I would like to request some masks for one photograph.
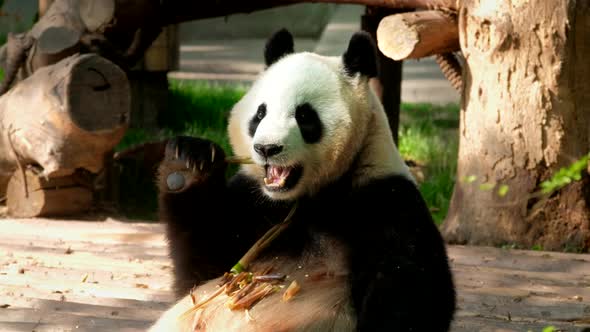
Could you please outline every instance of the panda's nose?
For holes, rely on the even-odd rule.
[[[283,146],[278,145],[274,144],[254,144],[254,149],[257,153],[266,158],[273,156],[279,153],[283,150]]]

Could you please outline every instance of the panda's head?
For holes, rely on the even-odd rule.
[[[232,109],[229,126],[229,135],[235,156],[250,156],[256,163],[242,166],[242,171],[258,182],[266,196],[274,200],[289,200],[305,195],[311,195],[323,186],[337,179],[348,171],[366,142],[366,137],[375,118],[374,110],[378,101],[368,86],[369,78],[377,75],[375,46],[370,36],[360,32],[353,35],[342,57],[326,57],[311,53],[294,53],[292,35],[286,30],[281,30],[270,38],[265,49],[266,69],[244,97]]]

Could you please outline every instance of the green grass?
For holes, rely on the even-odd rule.
[[[166,111],[162,113],[158,119],[158,123],[162,130],[155,135],[140,128],[132,128],[128,130],[125,136],[115,149],[119,151],[142,142],[180,135],[189,135],[203,137],[215,141],[227,151],[231,150],[226,133],[227,123],[229,112],[234,104],[242,97],[246,90],[244,86],[217,85],[201,82],[180,81],[172,80],[169,85],[170,93],[168,107]]]
[[[458,138],[457,132],[458,124],[458,107],[454,105],[440,107],[427,104],[402,104],[399,135],[400,139],[399,148],[404,158],[414,161],[424,170],[425,178],[420,184],[420,189],[433,214],[435,220],[439,225],[446,215],[455,179]],[[229,111],[245,92],[247,87],[231,85],[215,85],[205,82],[171,81],[170,86],[170,105],[158,121],[162,129],[157,135],[151,134],[141,129],[129,129],[124,138],[115,149],[119,151],[139,143],[156,140],[177,135],[188,135],[208,138],[223,147],[227,154],[232,154],[227,135],[227,123]],[[236,169],[229,169],[230,174]]]
[[[457,134],[459,109],[457,105],[435,106],[428,104],[402,104],[399,134],[399,146],[400,152],[406,160],[411,160],[423,167],[424,179],[420,184],[420,190],[431,211],[436,222],[440,225],[446,216],[455,180],[458,146],[458,132]]]

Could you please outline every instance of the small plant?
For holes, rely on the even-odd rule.
[[[549,194],[564,187],[572,182],[581,180],[583,172],[586,172],[590,158],[590,153],[589,153],[573,163],[567,167],[564,167],[560,169],[549,179],[541,183],[540,185],[542,193]]]

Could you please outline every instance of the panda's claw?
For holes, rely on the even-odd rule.
[[[170,191],[181,192],[189,186],[205,181],[214,174],[224,174],[226,169],[225,156],[223,149],[210,140],[185,136],[179,136],[169,140],[165,150],[165,156],[160,165],[159,172],[161,180],[160,186],[163,190]],[[169,176],[174,173],[182,174],[186,179],[183,183],[176,174],[169,179]],[[184,186],[184,188],[178,188]]]

